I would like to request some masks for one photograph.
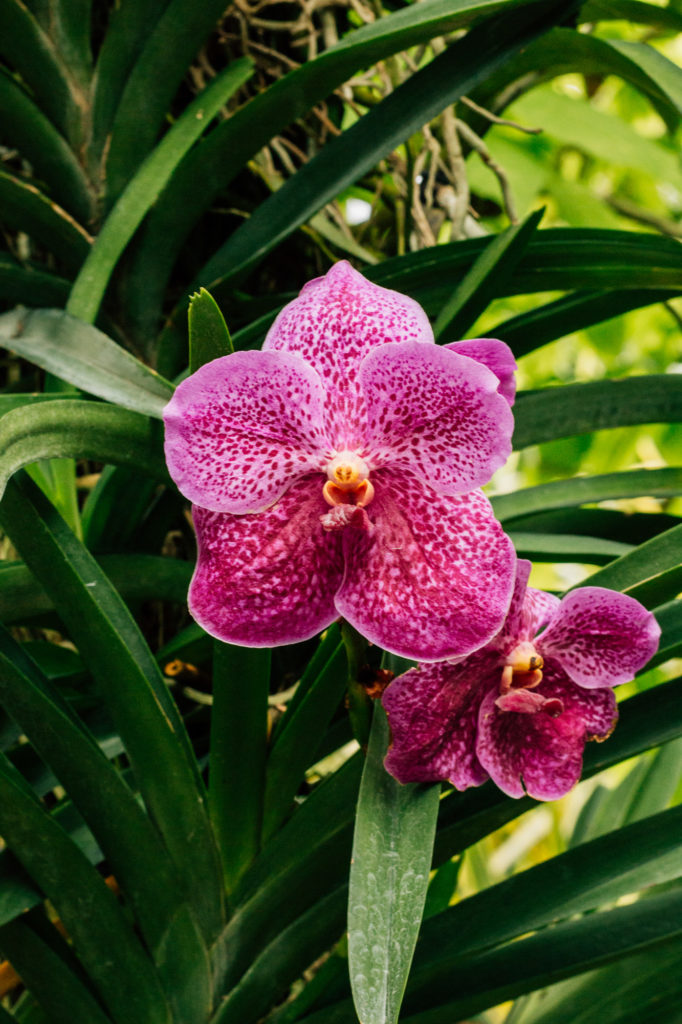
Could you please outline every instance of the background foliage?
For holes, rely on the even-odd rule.
[[[258,346],[277,310],[335,258],[348,257],[373,280],[413,295],[431,315],[440,341],[486,333],[504,338],[520,360],[514,456],[490,487],[496,509],[522,556],[535,559],[534,583],[560,591],[583,580],[629,592],[655,611],[663,630],[661,650],[639,679],[621,690],[621,722],[610,742],[587,751],[585,781],[556,807],[511,800],[487,785],[477,791],[395,790],[401,813],[385,824],[405,866],[424,856],[423,823],[438,820],[425,911],[400,1019],[413,1024],[442,1024],[476,1015],[510,1024],[650,1024],[680,1020],[680,924],[682,564],[679,337],[682,306],[680,125],[682,4],[613,0],[384,0],[191,2],[187,0],[0,0],[0,247],[1,437],[0,696],[0,948],[3,952],[1,1020],[95,1024],[353,1023],[345,923],[353,823],[362,763],[342,699],[364,658],[378,666],[382,652],[346,647],[336,625],[317,641],[269,652],[216,645],[187,616],[184,602],[195,550],[185,504],[168,481],[161,448],[160,412],[188,363],[187,298],[203,285],[219,301],[237,349]],[[401,918],[380,920],[367,964],[355,959],[355,977],[381,960],[385,979],[361,1005],[364,1024],[397,1020],[424,888]],[[192,367],[229,345],[224,324],[206,292],[192,306]],[[381,782],[381,722],[377,717],[363,785],[369,794]],[[382,874],[386,850],[377,850],[378,906],[387,906],[397,878]],[[356,845],[363,852],[370,797],[361,798]],[[355,878],[350,921],[353,930],[362,879]]]

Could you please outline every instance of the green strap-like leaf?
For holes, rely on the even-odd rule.
[[[20,469],[40,459],[70,456],[131,465],[152,475],[156,480],[167,480],[167,473],[162,456],[160,431],[156,422],[137,413],[111,406],[67,398],[63,400],[25,405],[6,413],[0,421],[0,498],[10,477]]]
[[[210,806],[222,861],[224,877],[228,894],[233,892],[243,874],[255,858],[260,846],[267,738],[267,697],[269,692],[271,653],[268,649],[253,649],[234,646],[215,641],[214,652],[209,791]]]
[[[626,313],[655,303],[664,302],[678,295],[679,291],[630,288],[622,291],[578,291],[497,324],[490,329],[490,334],[507,342],[518,357],[528,353],[551,341]]]
[[[127,77],[110,131],[110,144],[106,157],[106,180],[108,206],[120,195],[131,180],[133,174],[152,148],[177,89],[200,48],[224,11],[223,0],[204,0],[199,5],[192,0],[170,0],[158,14],[139,55]],[[213,80],[204,92],[215,96],[214,85],[230,77],[233,67],[237,80],[247,64],[241,60],[235,62]],[[224,97],[221,107],[240,82],[238,81]],[[186,109],[177,123],[187,117]],[[211,119],[206,112],[206,124]]]
[[[274,83],[214,130],[199,149],[188,154],[142,228],[128,279],[128,306],[141,339],[156,329],[165,291],[165,283],[185,238],[202,214],[255,153],[295,119],[301,117],[359,70],[395,53],[466,26],[480,16],[502,10],[522,10],[529,0],[430,0],[427,5],[410,5],[350,32],[336,44]]]
[[[121,255],[146,213],[157,198],[180,160],[206,129],[228,99],[252,74],[252,62],[245,58],[231,64],[213,79],[210,83],[185,110],[129,183],[108,216],[74,284],[67,307],[70,313],[89,323],[94,322],[110,278]],[[147,112],[150,103],[146,100],[136,111],[138,123],[130,138],[138,139],[140,110]]]
[[[301,684],[305,692],[301,700],[285,715],[268,757],[263,817],[263,838],[265,842],[279,826],[289,811],[306,769],[314,760],[319,743],[345,691],[348,668],[343,643],[337,639],[332,652],[310,684],[305,679]]]
[[[587,503],[623,498],[645,496],[667,498],[682,494],[682,468],[673,467],[653,470],[636,470],[585,477],[577,477],[523,489],[507,495],[496,495],[491,500],[496,516],[502,523],[537,512],[570,507]]]
[[[540,223],[544,210],[532,212],[522,223],[511,227],[496,237],[483,251],[441,310],[434,325],[435,340],[442,342],[463,338],[467,331],[492,300],[499,294],[504,281],[508,279]]]
[[[338,936],[344,929],[346,904],[346,887],[342,886],[325,896],[314,906],[280,933],[252,964],[244,977],[226,996],[212,1019],[211,1024],[256,1024],[276,1002],[280,1001],[290,986],[310,964],[318,958],[320,950],[327,948],[329,932]]]
[[[212,360],[234,352],[230,335],[222,313],[214,299],[206,289],[202,288],[199,292],[191,296],[188,313],[189,349],[189,369],[192,374],[203,365]]]
[[[18,774],[2,755],[0,759],[0,830],[8,845],[37,883],[53,902],[94,985],[117,1024],[170,1024],[170,1013],[157,975],[152,964],[114,896],[101,877],[58,824],[46,813]]]
[[[383,767],[389,736],[386,716],[381,705],[376,703],[365,769],[360,789],[350,873],[348,915],[349,971],[356,1010],[363,1024],[394,1024],[397,1020],[420,926],[427,889],[440,792],[440,785],[399,784]]]
[[[605,539],[578,535],[549,533],[550,534],[510,531],[509,535],[512,540],[518,556],[536,561],[579,562],[600,565],[610,562],[632,550],[632,546]]]
[[[499,291],[499,296],[547,291],[565,291],[575,289],[682,289],[682,269],[679,258],[679,241],[651,234],[605,229],[581,228],[552,228],[535,233],[508,282]],[[452,282],[458,280],[492,241],[489,237],[446,244],[387,260],[366,270],[366,275],[378,284],[409,294],[423,305],[429,315],[435,318],[451,293]]]
[[[98,564],[71,532],[37,488],[23,474],[9,483],[0,507],[2,523],[29,566],[54,601],[84,661],[96,679],[128,752],[141,792],[178,870],[183,896],[190,901],[205,937],[212,938],[222,923],[222,886],[217,853],[198,770],[181,718],[168,693],[158,667],[136,623]]]
[[[20,976],[24,984],[48,1014],[50,1019],[60,1024],[68,1024],[77,1020],[81,1024],[111,1024],[111,1018],[103,1011],[96,998],[89,990],[78,975],[30,926],[25,920],[20,919],[0,927],[0,948],[5,956],[10,957],[12,965]],[[10,1022],[16,1018],[8,1016]]]
[[[31,306],[59,306],[65,304],[71,287],[70,282],[65,279],[38,269],[28,269],[15,263],[4,257],[0,257],[0,299],[10,304],[18,302]]]
[[[241,225],[200,271],[195,283],[210,287],[219,281],[236,281],[294,230],[424,124],[477,85],[495,68],[502,64],[539,33],[552,26],[571,6],[565,2],[560,6],[553,3],[537,3],[514,12],[491,17],[409,79],[338,138],[330,142],[258,208],[248,221]]]
[[[682,524],[653,538],[612,562],[585,581],[589,585],[600,586],[629,593],[648,607],[655,607],[676,596],[682,588]]]
[[[193,567],[187,562],[160,556],[137,554],[110,554],[99,557],[97,561],[115,589],[127,603],[132,605],[151,600],[159,600],[185,604]],[[55,606],[51,598],[27,566],[22,563],[1,562],[0,567],[0,621],[7,623],[29,623],[36,617],[54,611]]]
[[[66,56],[54,43],[54,23],[50,27],[52,37],[46,33],[31,12],[18,0],[0,0],[0,22],[2,29],[0,36],[0,53],[30,87],[42,109],[60,132],[76,144],[80,134],[81,119],[78,104],[84,109],[87,104],[87,99],[74,79]]]
[[[581,20],[589,22],[609,20],[626,20],[642,24],[646,24],[667,31],[682,32],[682,12],[676,10],[671,7],[662,7],[639,0],[588,0],[581,9]]]
[[[163,410],[173,393],[173,386],[94,327],[60,310],[28,310],[21,307],[0,316],[0,345],[15,352],[80,389],[134,411],[161,418]]]
[[[158,835],[127,784],[35,665],[5,630],[0,628],[0,701],[20,726],[42,758],[50,765],[88,823],[121,887],[135,909],[140,930],[154,953],[159,953],[170,931],[177,942],[180,938],[174,918],[179,914],[181,903],[178,880]],[[195,938],[196,949],[185,949],[185,959],[173,968],[176,979],[190,971],[195,983],[194,965],[208,960],[194,929],[190,928],[183,945]]]
[[[82,224],[88,224],[93,213],[94,199],[84,173],[69,145],[21,87],[4,69],[0,69],[0,137],[6,144],[17,147],[23,157],[30,161],[36,175],[48,183],[52,196]]]
[[[650,376],[567,385],[519,394],[514,410],[515,426],[513,438],[514,450],[520,450],[531,445],[603,429],[660,422],[673,423],[682,421],[682,375],[651,375]]]
[[[34,239],[44,244],[64,265],[68,271],[76,272],[89,251],[91,239],[82,227],[67,213],[51,201],[35,187],[9,174],[0,171],[0,210],[4,224],[16,230],[24,231]]]

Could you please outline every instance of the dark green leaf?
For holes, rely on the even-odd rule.
[[[382,706],[376,702],[366,763],[360,788],[350,873],[348,912],[349,970],[356,1010],[363,1024],[393,1024],[397,1020],[421,922],[429,875],[441,785],[400,784],[382,767],[389,740],[388,722]]]
[[[522,10],[529,0],[430,0],[427,5],[410,5],[349,33],[336,44],[277,81],[217,128],[198,149],[188,154],[143,226],[128,281],[128,303],[141,339],[157,328],[167,277],[187,235],[202,214],[255,153],[295,119],[303,116],[356,72],[394,53],[466,26],[482,15],[507,10]]]
[[[669,7],[660,7],[654,4],[637,0],[588,0],[581,9],[581,20],[588,22],[611,20],[626,20],[642,24],[646,24],[665,31],[682,32],[682,13]]]
[[[636,470],[562,480],[523,489],[507,495],[496,495],[491,500],[497,519],[504,522],[536,512],[570,507],[587,503],[632,497],[647,496],[662,498],[672,497],[682,493],[682,469],[674,467],[652,470]]]
[[[60,310],[29,310],[20,307],[0,316],[0,344],[83,390],[134,411],[161,418],[163,410],[173,393],[173,386],[167,381],[127,352],[100,331]]]
[[[515,422],[513,445],[515,450],[557,439],[609,428],[663,422],[682,422],[682,375],[671,374],[574,384],[521,393],[514,408]]]
[[[171,102],[189,66],[225,9],[223,0],[205,0],[200,5],[188,0],[170,0],[158,14],[141,51],[126,80],[110,133],[110,144],[106,157],[107,196],[109,205],[121,194],[139,165],[151,150]],[[233,63],[236,80],[246,66],[241,60]],[[212,90],[215,82],[232,74],[230,67],[207,87]],[[238,80],[228,94],[239,85]]]
[[[260,847],[267,738],[267,698],[269,691],[271,654],[269,650],[239,647],[215,641],[214,648],[209,792],[210,806],[222,861],[224,878],[228,894],[233,892],[241,877],[254,859]]]
[[[529,533],[510,530],[509,535],[512,540],[518,556],[536,561],[578,562],[599,565],[604,564],[631,551],[633,546],[601,538],[594,538],[580,535]]]
[[[312,962],[317,959],[321,950],[325,949],[330,931],[338,936],[345,926],[346,890],[344,886],[327,895],[277,936],[254,962],[244,977],[226,997],[213,1019],[212,1024],[255,1024],[272,1006],[286,995],[289,987]]]
[[[102,228],[75,281],[67,306],[69,313],[89,323],[94,322],[110,278],[122,253],[144,217],[170,178],[177,164],[210,124],[229,98],[251,75],[252,65],[249,59],[244,58],[231,64],[212,79],[210,83],[181,114],[156,148],[144,162],[125,189],[106,219]],[[130,137],[138,144],[140,133],[140,112],[148,113],[150,106],[150,96],[136,111],[136,128]],[[185,41],[187,36],[183,30],[178,36]],[[170,7],[177,7],[180,0],[173,0]],[[186,0],[181,0],[180,6],[187,7]]]
[[[42,758],[50,765],[89,825],[121,887],[135,910],[140,929],[156,960],[171,936],[174,943],[183,945],[184,957],[173,969],[174,988],[178,987],[189,971],[197,996],[204,992],[204,1010],[208,1004],[208,969],[207,956],[192,921],[185,921],[179,897],[180,887],[160,838],[127,784],[37,667],[5,630],[0,628],[0,699]],[[198,986],[201,964],[206,972],[203,986]]]
[[[189,563],[160,556],[133,554],[119,555],[101,555],[97,561],[117,591],[130,604],[153,600],[170,601],[184,605],[193,567]],[[0,566],[0,621],[7,623],[25,623],[54,609],[53,601],[25,564],[2,562]]]
[[[37,269],[30,269],[12,262],[5,257],[0,257],[0,299],[11,304],[18,302],[31,306],[58,306],[66,302],[70,288],[70,282],[65,279]]]
[[[515,355],[519,357],[549,342],[639,308],[665,301],[678,295],[678,291],[630,288],[620,291],[578,291],[497,324],[489,332],[492,336],[501,338],[509,344]]]
[[[651,539],[597,572],[585,582],[595,586],[601,586],[631,594],[648,607],[654,607],[676,596],[682,588],[682,524]]]
[[[659,647],[657,652],[648,664],[648,669],[673,657],[680,657],[682,653],[682,601],[672,601],[655,609],[655,614],[662,631]]]
[[[41,459],[70,456],[108,462],[129,464],[159,480],[167,480],[167,473],[161,452],[161,432],[156,422],[135,412],[98,403],[69,399],[22,406],[6,413],[0,421],[0,497],[12,475],[18,470]]]
[[[203,288],[198,292],[191,296],[188,313],[189,345],[189,369],[192,374],[201,366],[214,359],[229,354],[234,350],[228,329],[223,316],[217,304],[208,291]]]
[[[140,790],[180,874],[183,895],[191,901],[204,936],[212,937],[220,926],[222,915],[222,888],[216,848],[206,809],[202,784],[186,732],[156,663],[132,616],[98,565],[24,473],[10,482],[0,507],[3,525],[28,564],[55,602],[83,660],[100,684],[102,695],[117,726],[133,766]]]
[[[300,683],[305,696],[285,715],[268,758],[263,819],[263,838],[266,842],[289,811],[306,769],[315,759],[317,748],[346,688],[348,668],[344,644],[337,640],[332,653],[310,684],[305,679]]]
[[[82,224],[88,224],[93,213],[94,199],[84,173],[74,154],[64,139],[21,87],[5,70],[0,68],[0,138],[7,145],[16,147],[24,158],[30,162],[37,176],[46,181],[55,200]]]
[[[565,1],[560,7],[555,3],[535,3],[519,10],[489,18],[410,78],[339,137],[330,142],[254,212],[250,219],[238,228],[202,269],[196,279],[197,285],[211,286],[218,282],[236,282],[281,241],[402,142],[447,106],[466,94],[538,34],[554,24],[571,8]]]
[[[72,217],[45,196],[35,187],[9,174],[0,171],[0,212],[5,226],[25,232],[35,240],[42,243],[60,260],[68,271],[75,272],[84,260],[90,248],[91,240],[89,236]]]
[[[72,1024],[77,1021],[81,1024],[110,1024],[111,1019],[102,1009],[94,996],[79,977],[45,941],[35,933],[26,921],[22,919],[0,926],[0,948],[6,956],[11,957],[12,965],[28,988],[56,1024]]]
[[[115,896],[73,842],[46,813],[20,777],[5,758],[0,756],[0,829],[8,845],[53,903],[70,935],[75,949],[114,1020],[121,1024],[170,1024],[170,1014],[156,972],[134,931],[128,924]],[[83,913],[83,906],[88,906],[88,914]]]
[[[522,223],[511,227],[497,236],[483,251],[441,310],[434,325],[434,334],[437,341],[444,342],[463,338],[466,332],[497,295],[517,264],[539,224],[544,210],[532,212]]]

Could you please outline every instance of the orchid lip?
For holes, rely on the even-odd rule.
[[[357,453],[349,450],[342,450],[327,465],[326,470],[328,479],[323,488],[323,497],[331,507],[342,504],[351,504],[363,507],[369,504],[374,496],[374,487],[369,479],[369,466]]]
[[[528,641],[522,641],[512,650],[506,658],[501,677],[500,688],[500,694],[505,695],[512,690],[527,689],[533,689],[539,685],[543,677],[542,669],[544,665],[543,658],[536,650],[532,642]]]

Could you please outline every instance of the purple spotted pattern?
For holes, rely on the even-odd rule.
[[[660,630],[653,616],[634,599],[602,588],[586,587],[572,592],[561,600],[526,586],[531,564],[520,559],[510,611],[501,632],[483,648],[463,660],[419,665],[391,683],[382,696],[392,730],[392,744],[385,761],[386,768],[401,782],[450,780],[457,790],[479,785],[489,777],[509,796],[520,797],[526,793],[540,800],[556,799],[567,793],[580,778],[585,741],[608,736],[617,722],[617,710],[613,687],[631,678],[649,660],[657,648]],[[533,686],[530,676],[518,675],[509,690],[503,684],[503,668],[512,662],[519,643],[529,643],[543,660],[542,681]]]
[[[424,312],[411,299],[371,284],[343,262],[309,285],[277,317],[262,352],[239,353],[215,360],[181,383],[165,412],[167,461],[174,481],[193,502],[199,557],[190,590],[190,611],[207,632],[223,640],[253,646],[294,642],[313,636],[341,614],[371,641],[404,656],[426,661],[467,655],[489,641],[504,621],[513,589],[516,556],[484,496],[474,488],[487,481],[509,452],[512,423],[508,374],[514,359],[502,342],[481,341],[483,363],[476,360],[477,342],[465,343],[467,354],[436,346]],[[322,497],[329,463],[342,453],[365,462],[373,492],[335,490],[333,508]]]

